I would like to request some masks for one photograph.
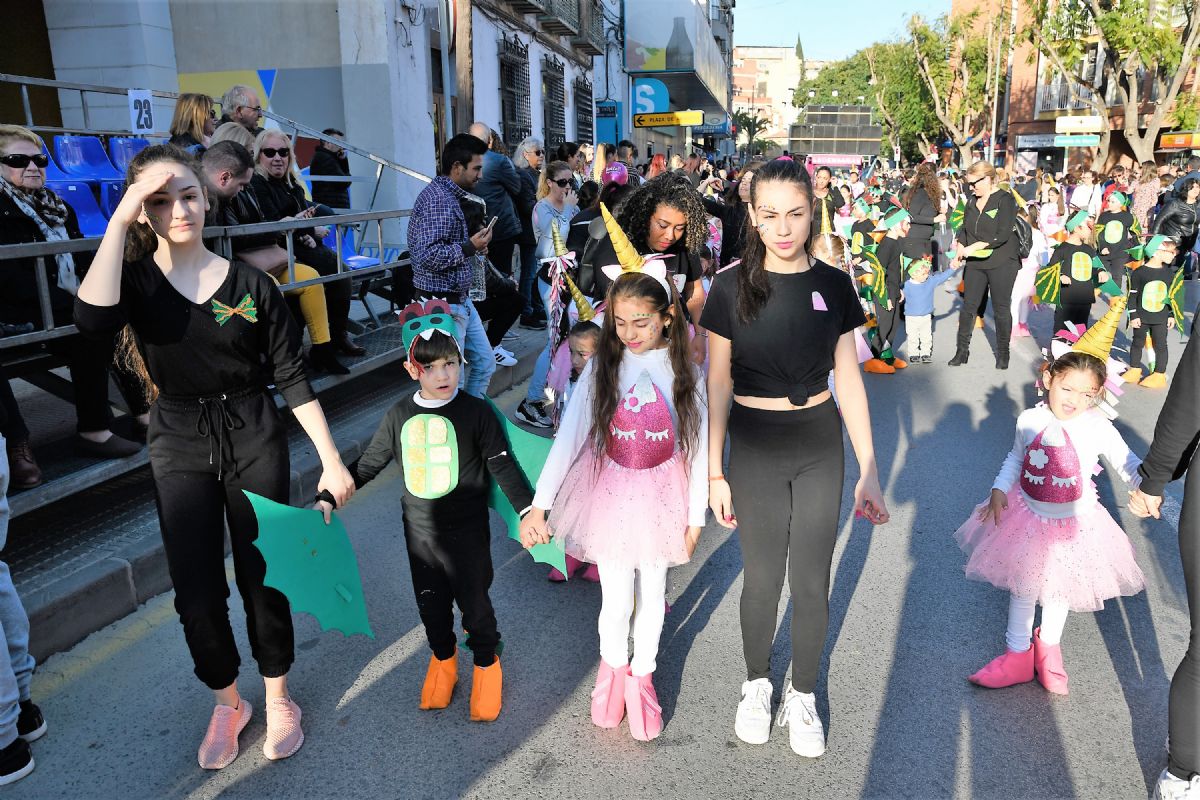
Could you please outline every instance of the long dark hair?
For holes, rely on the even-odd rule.
[[[611,283],[607,296],[607,308],[599,341],[590,363],[594,372],[591,441],[597,453],[605,452],[612,440],[611,424],[625,387],[619,385],[619,371],[625,347],[617,333],[613,310],[615,301],[627,299],[642,300],[651,304],[658,314],[666,316],[673,307],[674,330],[669,332],[667,347],[674,376],[672,393],[674,407],[679,420],[677,442],[687,458],[699,447],[700,408],[697,390],[697,372],[690,359],[688,334],[681,297],[672,285],[669,295],[655,279],[648,275],[637,273],[624,273]]]
[[[924,190],[935,210],[939,209],[942,198],[942,193],[934,165],[930,162],[923,162],[919,165],[902,203],[906,210],[911,210],[911,205],[913,198],[919,191]]]
[[[166,144],[148,146],[141,151],[129,162],[125,180],[126,189],[134,183],[147,168],[155,164],[164,162],[177,163],[188,168],[192,171],[202,187],[206,186],[199,161],[189,152],[175,145]],[[124,260],[130,262],[139,260],[157,251],[157,236],[149,225],[136,221],[127,228],[124,252]]]
[[[744,234],[744,241],[741,264],[737,267],[737,311],[739,320],[743,323],[750,323],[770,298],[770,286],[764,263],[766,252],[765,245],[757,229],[747,224]],[[751,185],[750,206],[754,207],[758,192],[765,184],[777,182],[794,184],[808,200],[810,212],[813,204],[812,186],[806,169],[793,161],[783,160],[773,160],[758,170]]]

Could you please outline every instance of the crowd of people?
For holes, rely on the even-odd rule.
[[[664,617],[668,570],[691,559],[709,516],[738,535],[745,573],[739,611],[746,673],[731,724],[742,742],[765,744],[776,720],[798,756],[821,757],[827,741],[815,698],[828,622],[829,582],[845,477],[844,431],[859,467],[851,511],[877,526],[890,520],[876,468],[866,378],[931,362],[936,287],[961,294],[954,366],[968,362],[974,332],[991,307],[997,369],[1004,369],[1037,308],[1056,308],[1039,381],[1047,400],[1017,417],[1015,442],[985,500],[954,535],[967,555],[966,574],[1011,593],[1003,651],[969,678],[994,690],[1036,680],[1052,694],[1069,691],[1061,635],[1070,611],[1089,612],[1145,586],[1127,536],[1098,502],[1091,479],[1102,455],[1129,486],[1134,513],[1158,516],[1164,483],[1181,476],[1200,433],[1200,347],[1188,345],[1146,460],[1132,453],[1111,421],[1105,393],[1120,380],[1165,387],[1166,331],[1183,322],[1176,278],[1194,267],[1200,158],[1179,176],[1148,167],[1013,177],[982,161],[960,170],[924,162],[908,172],[810,170],[792,157],[713,166],[700,154],[637,163],[633,143],[546,146],[530,137],[512,151],[485,123],[446,141],[438,174],[414,202],[408,233],[414,297],[400,314],[406,370],[417,386],[405,389],[360,460],[344,466],[306,372],[293,300],[311,338],[310,365],[336,373],[356,346],[345,331],[349,287],[337,281],[279,293],[289,262],[276,234],[235,238],[232,261],[206,249],[203,225],[314,218],[323,212],[300,188],[291,139],[277,130],[255,130],[262,111],[251,91],[237,86],[224,97],[222,121],[188,111],[175,144],[150,146],[130,162],[126,191],[87,270],[59,262],[46,267],[61,293],[54,312],[78,325],[70,363],[118,364],[148,445],[164,546],[194,672],[214,693],[215,706],[196,758],[204,769],[232,764],[253,709],[237,687],[240,658],[231,633],[222,547],[227,523],[252,653],[264,682],[267,759],[287,759],[303,745],[302,712],[287,690],[295,643],[288,600],[266,584],[257,521],[243,490],[288,502],[288,442],[267,385],[281,393],[322,460],[316,505],[327,517],[393,460],[401,466],[404,531],[414,590],[431,653],[418,704],[423,710],[450,706],[459,674],[453,606],[461,609],[473,666],[469,718],[495,721],[503,707],[502,638],[488,593],[493,578],[487,508],[493,480],[520,517],[518,536],[526,548],[553,543],[567,555],[567,570],[600,582],[598,668],[590,709],[594,724],[653,741],[665,727],[654,679]],[[11,126],[0,129],[1,215],[24,217],[21,241],[71,238],[71,211],[43,189],[40,138]],[[547,336],[516,420],[555,432],[548,456],[531,482],[485,397],[494,369],[512,358],[501,342],[514,323]],[[1189,648],[1171,686],[1169,753],[1157,790],[1164,799],[1200,796],[1200,650],[1194,623]],[[0,783],[33,769],[28,743],[47,729],[28,691],[28,653],[0,672]],[[771,655],[784,579],[793,598],[791,675],[778,710],[772,710]],[[332,274],[317,221],[294,234],[295,280]],[[1180,531],[1193,622],[1197,612],[1195,499],[1190,477]],[[1111,345],[1128,316],[1136,358],[1152,347],[1153,371],[1115,372]],[[28,625],[2,572],[0,619],[13,656]],[[23,472],[19,408],[0,403],[13,481]],[[123,445],[80,399],[80,440],[99,448]],[[3,321],[39,323],[28,300]],[[330,145],[321,157],[335,171],[341,154]]]

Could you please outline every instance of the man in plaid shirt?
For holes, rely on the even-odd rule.
[[[469,238],[460,202],[474,188],[480,177],[486,145],[477,138],[466,134],[459,134],[450,139],[443,149],[440,161],[441,173],[417,196],[408,227],[408,242],[412,265],[416,300],[422,301],[432,298],[446,299],[450,304],[467,364],[460,374],[461,387],[469,394],[483,398],[497,364],[480,317],[469,297],[472,280],[471,258],[477,253],[485,253],[493,234],[490,224]]]

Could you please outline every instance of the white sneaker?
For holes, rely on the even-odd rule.
[[[789,727],[791,749],[798,755],[810,758],[817,758],[825,752],[826,746],[823,725],[817,713],[814,694],[797,692],[790,684],[777,718],[777,724],[781,727]]]
[[[768,678],[761,678],[751,681],[745,681],[742,685],[742,698],[738,705],[735,720],[735,733],[740,740],[749,744],[764,744],[768,741],[772,721],[771,706],[772,687]]]
[[[517,365],[518,361],[512,354],[498,347],[493,349],[495,362],[498,367],[509,367]]]
[[[1173,776],[1164,768],[1156,784],[1152,800],[1193,800],[1200,799],[1200,775],[1193,776],[1189,782]]]
[[[501,345],[497,345],[494,349],[494,351],[510,357],[515,357],[515,353],[513,351],[509,350]]]

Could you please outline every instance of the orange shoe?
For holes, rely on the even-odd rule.
[[[1165,373],[1154,372],[1142,380],[1139,385],[1146,388],[1158,389],[1165,388],[1167,384],[1167,379]]]
[[[501,711],[503,674],[498,656],[493,664],[487,667],[474,666],[473,681],[470,703],[470,720],[475,721],[495,721]]]
[[[975,322],[975,328],[980,329],[984,328],[984,322],[982,317],[976,317]]]
[[[892,359],[891,365],[895,370],[904,369],[908,366],[908,362],[897,357]]]
[[[436,656],[431,655],[426,677],[422,688],[419,708],[423,710],[439,709],[446,708],[450,703],[454,687],[457,681],[457,650],[454,655],[447,660],[439,660]]]
[[[894,367],[881,359],[876,358],[872,358],[863,363],[863,368],[865,372],[876,374],[892,374],[896,371]]]
[[[1121,375],[1122,380],[1127,383],[1134,384],[1138,383],[1142,380],[1143,376],[1142,370],[1139,368],[1130,368]]]

